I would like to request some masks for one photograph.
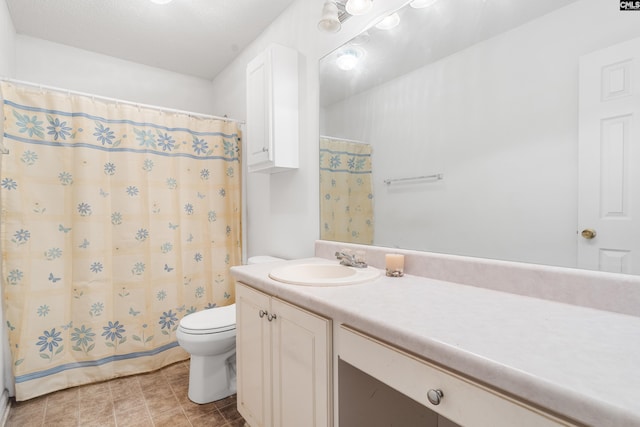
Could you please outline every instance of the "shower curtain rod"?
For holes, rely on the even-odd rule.
[[[361,144],[369,145],[369,143],[362,141],[355,140],[342,138],[326,136],[327,135],[320,135],[320,138],[323,138],[336,141],[340,141],[356,143]]]
[[[146,108],[169,113],[189,115],[188,116],[196,118],[216,119],[245,124],[245,121],[212,115],[192,112],[145,104],[113,98],[61,88],[8,78],[0,77],[0,81],[42,89],[76,95],[79,95],[117,104],[123,104],[141,108]]]

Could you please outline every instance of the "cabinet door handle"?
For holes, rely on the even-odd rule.
[[[262,150],[264,152],[268,152],[269,150],[269,148],[267,147],[263,147]]]
[[[441,389],[430,389],[427,394],[427,397],[430,403],[434,405],[439,405],[444,395]]]
[[[268,315],[268,312],[263,310],[260,310],[259,313],[259,317],[262,318],[266,315]]]
[[[268,321],[272,322],[271,321],[276,319],[277,318],[276,314],[268,314],[267,317]]]

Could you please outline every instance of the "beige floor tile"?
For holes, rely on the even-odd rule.
[[[153,422],[145,407],[133,410],[126,412],[116,413],[115,417],[116,421],[116,425],[120,427],[141,426],[153,426]]]
[[[69,418],[73,418],[77,419],[79,414],[79,401],[76,399],[75,401],[71,400],[65,400],[47,399],[47,405],[45,411],[45,423],[52,419]]]
[[[195,404],[188,399],[188,383],[189,365],[188,361],[180,362],[155,372],[67,389],[23,402],[13,402],[5,427],[48,427],[52,426],[111,427],[244,427],[244,423],[236,409],[237,400],[235,395],[219,401],[203,405]]]
[[[218,409],[227,421],[234,421],[238,419],[242,418],[239,412],[238,412],[236,403],[235,402],[233,403],[228,405],[224,407],[218,408]]]
[[[102,397],[106,394],[111,394],[110,386],[108,382],[101,382],[99,383],[91,384],[79,387],[79,397],[81,401],[99,396]]]
[[[5,427],[38,427],[43,426],[44,418],[44,408],[41,415],[23,414],[10,414],[5,424]]]
[[[221,408],[231,405],[231,404],[236,405],[237,403],[237,397],[234,393],[234,395],[228,397],[224,399],[219,400],[215,402],[216,407]]]
[[[202,404],[202,405],[194,403],[190,401],[188,402],[183,402],[182,407],[185,413],[190,419],[199,417],[205,415],[213,415],[211,416],[221,415],[217,409],[214,403]]]
[[[75,387],[73,388],[67,389],[56,392],[49,395],[47,399],[47,408],[58,405],[70,403],[77,403],[79,400],[79,387]]]
[[[155,427],[191,427],[191,424],[181,408],[178,407],[173,409],[158,416],[154,416],[152,419]]]
[[[141,394],[141,388],[137,376],[131,376],[129,377],[120,378],[109,381],[109,384],[112,395],[114,398],[137,394]]]
[[[87,402],[81,402],[79,413],[79,417],[80,425],[83,426],[87,422],[95,418],[104,419],[113,418],[115,423],[114,414],[114,406],[111,398],[103,400],[89,403]]]
[[[153,390],[145,391],[144,396],[147,407],[153,419],[154,418],[159,415],[175,409],[176,407],[182,411],[180,403],[176,398],[170,388],[165,389],[160,388]]]
[[[219,427],[226,426],[227,422],[221,414],[216,410],[213,414],[205,414],[198,417],[188,417],[193,427]]]
[[[9,414],[7,422],[7,426],[34,425],[40,425],[43,423],[46,406],[47,396],[43,396],[26,401],[18,402],[12,400]]]
[[[47,410],[44,421],[43,425],[48,427],[51,426],[63,427],[64,426],[74,426],[74,427],[78,425],[78,415],[77,411],[61,411],[51,412],[51,413]]]
[[[150,373],[138,375],[138,379],[142,390],[145,390],[151,388],[156,388],[165,384],[168,386],[168,382],[162,373],[158,371]]]
[[[137,394],[132,394],[114,398],[113,403],[116,416],[123,413],[134,411],[139,411],[144,410],[146,413],[146,407],[144,398],[141,393]]]

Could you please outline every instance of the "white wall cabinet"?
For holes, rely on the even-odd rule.
[[[295,50],[282,46],[273,44],[249,63],[246,70],[247,92],[247,114],[246,135],[248,151],[247,162],[249,172],[279,172],[297,168],[299,160],[298,147],[298,54]]]
[[[236,287],[237,332],[237,394],[238,410],[251,427],[323,427],[332,425],[331,398],[332,394],[331,365],[332,356],[331,335],[331,321],[237,282]]]

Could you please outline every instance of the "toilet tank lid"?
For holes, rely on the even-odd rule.
[[[247,263],[247,264],[251,265],[252,264],[256,264],[272,262],[280,261],[284,261],[284,259],[265,255],[260,255],[258,256],[253,256],[248,258]]]
[[[183,329],[195,331],[208,331],[213,332],[216,330],[227,330],[235,328],[236,316],[235,304],[222,307],[216,307],[200,311],[187,315],[180,320],[180,327]]]

